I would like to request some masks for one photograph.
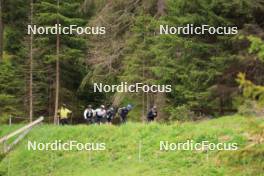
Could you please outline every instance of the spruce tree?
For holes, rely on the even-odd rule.
[[[77,91],[84,73],[83,61],[86,47],[86,41],[84,37],[73,34],[74,35],[51,35],[40,35],[36,36],[37,47],[40,52],[39,52],[37,57],[42,58],[38,62],[38,70],[42,70],[36,76],[37,84],[37,90],[43,94],[39,96],[38,104],[41,103],[44,109],[53,105],[56,109],[49,108],[49,115],[56,114],[60,101],[73,106],[71,107],[78,108],[78,99]],[[48,1],[41,1],[36,3],[35,16],[35,24],[38,26],[53,26],[56,24],[61,24],[61,27],[68,26],[74,24],[83,27],[86,23],[86,19],[79,10],[81,0],[72,2],[71,0],[66,1],[62,1],[58,4],[53,1],[46,0]],[[45,89],[45,92],[41,91]]]

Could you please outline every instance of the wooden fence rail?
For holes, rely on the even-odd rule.
[[[4,153],[9,152],[13,147],[14,146],[21,140],[25,137],[28,132],[35,126],[41,123],[44,119],[44,117],[41,117],[39,118],[33,122],[7,135],[1,138],[0,139],[0,144],[4,143]],[[5,144],[6,141],[11,138],[19,134],[20,134],[20,136],[16,139],[15,139],[13,143],[6,147]]]

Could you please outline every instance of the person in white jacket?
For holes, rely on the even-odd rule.
[[[100,108],[96,109],[95,112],[95,123],[100,124],[101,122],[102,124],[105,117],[106,117],[106,113],[105,106],[103,105],[101,105]]]
[[[84,118],[88,124],[93,124],[94,121],[95,111],[93,110],[91,105],[88,105],[84,112]]]

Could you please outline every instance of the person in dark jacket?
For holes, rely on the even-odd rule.
[[[108,109],[106,113],[107,124],[108,122],[110,125],[115,115],[115,111],[113,107],[112,107]]]
[[[147,121],[150,122],[154,121],[158,114],[157,111],[157,107],[155,106],[153,106],[149,111],[147,115]]]
[[[127,116],[130,110],[132,110],[132,105],[128,104],[127,107],[120,108],[119,110],[119,114],[121,123],[126,123],[127,119]]]

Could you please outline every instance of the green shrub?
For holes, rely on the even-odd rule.
[[[170,115],[169,120],[172,121],[184,121],[193,120],[195,115],[194,114],[187,105],[181,105],[183,106],[179,106],[175,108],[170,108],[169,111]]]
[[[261,116],[263,115],[263,111],[261,107],[260,107],[256,101],[246,100],[240,107],[239,105],[238,112],[239,114],[243,116]]]

